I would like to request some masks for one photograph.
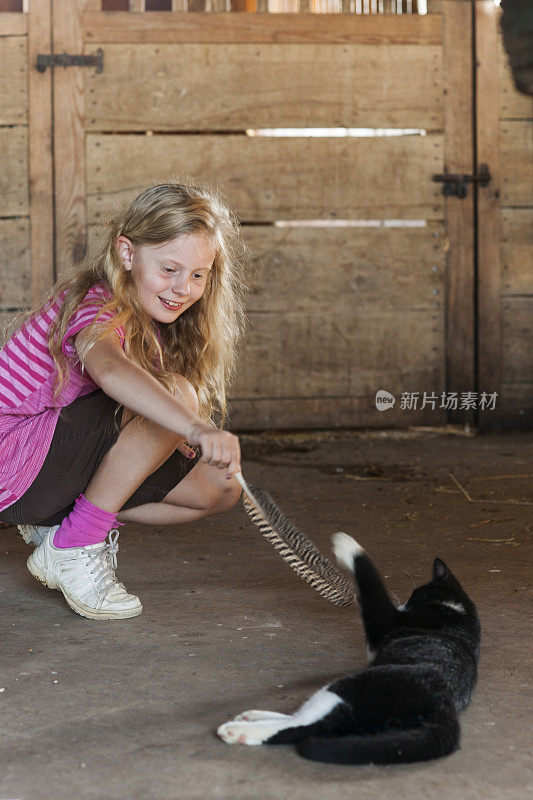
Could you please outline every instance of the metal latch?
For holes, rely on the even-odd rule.
[[[477,183],[482,186],[488,185],[491,180],[490,170],[486,164],[480,164],[479,173],[475,175],[446,174],[433,175],[432,181],[445,183],[441,192],[446,196],[456,196],[462,199],[467,196],[467,183]]]
[[[56,66],[68,67],[69,66],[92,66],[96,67],[96,73],[102,73],[103,69],[103,62],[104,52],[100,47],[93,55],[73,55],[65,53],[52,55],[38,54],[36,67],[39,72],[45,72],[47,67]]]

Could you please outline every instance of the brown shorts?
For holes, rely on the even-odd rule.
[[[76,498],[85,489],[103,457],[118,438],[122,411],[118,412],[116,420],[114,414],[118,404],[100,389],[75,401],[61,411],[47,456],[36,478],[22,497],[0,513],[0,521],[13,524],[27,524],[56,525],[72,510]],[[160,502],[192,469],[199,459],[189,459],[176,450],[162,465],[143,482],[121,508],[126,509],[154,502]]]

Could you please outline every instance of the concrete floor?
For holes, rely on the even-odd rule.
[[[484,634],[479,684],[472,704],[462,717],[462,750],[447,759],[415,765],[383,767],[347,767],[305,762],[289,747],[229,747],[215,736],[216,727],[242,710],[257,707],[290,712],[323,683],[364,666],[363,636],[356,608],[339,609],[329,604],[298,579],[248,521],[240,504],[228,514],[183,527],[157,528],[126,526],[121,531],[118,577],[144,601],[143,615],[123,623],[86,621],[69,610],[60,594],[43,588],[24,568],[29,549],[12,528],[1,531],[2,633],[0,695],[0,800],[212,800],[297,800],[459,798],[517,800],[532,796],[527,682],[528,676],[527,557],[532,521],[533,434],[492,434],[471,438],[457,435],[415,434],[391,437],[372,434],[245,438],[244,474],[250,481],[271,491],[287,515],[328,554],[330,534],[339,529],[355,535],[377,561],[393,594],[404,600],[414,585],[427,581],[435,554],[447,560],[478,605]],[[475,502],[469,502],[448,475],[451,471]]]

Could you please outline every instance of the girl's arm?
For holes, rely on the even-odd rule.
[[[229,432],[219,430],[202,420],[183,403],[171,394],[152,376],[128,358],[123,351],[118,336],[112,331],[91,347],[84,360],[84,368],[95,382],[109,396],[126,407],[172,432],[182,436],[189,444],[201,446],[202,452],[201,461],[222,468],[228,468],[228,475],[233,475],[240,471],[240,451],[238,438]],[[79,355],[87,329],[83,329],[75,338],[76,349]]]

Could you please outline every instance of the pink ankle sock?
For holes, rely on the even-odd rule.
[[[96,544],[105,540],[109,531],[121,523],[116,522],[116,513],[108,512],[93,504],[80,494],[76,500],[74,507],[68,516],[64,518],[53,539],[53,545],[58,548],[64,548],[81,547]]]

